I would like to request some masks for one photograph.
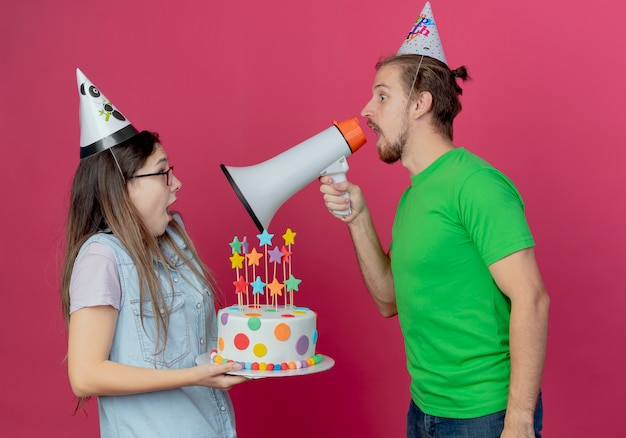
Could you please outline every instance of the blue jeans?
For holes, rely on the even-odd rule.
[[[504,428],[504,421],[506,410],[489,415],[475,418],[465,419],[456,419],[432,416],[423,413],[411,399],[409,410],[407,417],[407,438],[499,438]],[[540,394],[535,413],[534,421],[535,433],[536,438],[541,438],[543,411],[542,401]]]

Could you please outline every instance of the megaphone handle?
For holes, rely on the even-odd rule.
[[[347,173],[345,172],[340,172],[338,173],[329,173],[328,176],[332,177],[334,183],[337,183],[347,181]],[[350,214],[351,214],[351,208],[348,206],[349,207],[345,210],[334,210],[333,213],[346,216]],[[344,197],[349,199],[349,194],[347,191],[344,195]]]

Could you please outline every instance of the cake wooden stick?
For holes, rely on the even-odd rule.
[[[289,280],[285,280],[286,292],[286,296],[289,291],[291,305],[293,308],[294,304],[294,296],[293,292],[294,288],[294,283],[292,279],[292,255],[291,248],[292,244],[295,244],[295,237],[297,234],[290,229],[292,228],[288,228],[282,236],[286,246],[287,244],[287,250],[283,252],[285,259],[289,264],[288,268],[289,276]],[[300,281],[295,284],[295,290],[298,291],[297,286]]]
[[[256,267],[260,265],[259,261],[264,255],[258,252],[254,247],[248,254],[248,266],[252,266],[252,278],[257,279]],[[258,298],[258,293],[263,293],[263,289],[256,291],[256,294],[253,290],[253,295],[254,305],[256,306],[260,305],[259,296]],[[258,277],[258,278],[260,282],[260,277]]]
[[[234,268],[236,272],[236,281],[232,283],[235,285],[235,291],[238,297],[238,304],[240,307],[243,305],[242,301],[241,294],[243,290],[247,285],[244,284],[245,282],[240,274],[239,269],[242,268],[242,264],[244,257],[240,255],[236,250],[230,258],[231,262],[231,268]]]
[[[245,281],[247,284],[245,289],[246,305],[249,306],[250,304],[249,298],[248,289],[247,285],[249,284],[249,261],[248,257],[249,249],[249,245],[247,240],[247,236],[244,236],[243,240],[241,243],[241,248],[245,258],[244,262],[245,264]]]
[[[260,276],[257,276],[255,281],[251,283],[251,284],[253,288],[253,299],[255,308],[260,306],[259,302],[259,298],[258,295],[264,293],[264,288],[267,284],[262,281]]]
[[[233,282],[238,299],[238,305],[242,310],[243,308],[243,300],[242,298],[243,292],[246,292],[246,296],[249,283],[248,282],[244,280],[243,276],[239,276],[237,281]]]
[[[272,299],[272,303],[277,310],[279,302],[278,300],[278,296],[282,295],[282,290],[284,287],[284,285],[278,281],[277,274],[277,264],[281,264],[282,258],[282,253],[276,245],[269,253],[270,257],[269,262],[273,264],[273,281],[267,286],[271,288]]]
[[[286,285],[286,280],[288,279],[288,275],[291,271],[290,260],[291,252],[283,245],[281,249],[282,256],[283,274],[283,284]],[[293,294],[285,293],[285,307],[289,306],[289,300],[293,301]]]
[[[236,277],[235,275],[235,280],[233,283],[235,286],[235,292],[238,298],[238,304],[241,308],[242,304],[241,291],[240,289],[241,283],[240,284],[241,278],[239,270],[242,266],[243,259],[240,255],[241,249],[241,243],[236,235],[233,239],[229,245],[231,248],[231,254],[232,254],[230,258],[231,262],[231,268],[235,269]]]
[[[269,233],[264,229],[262,233],[257,235],[257,237],[259,240],[259,245],[264,247],[265,261],[264,259],[265,275],[265,279],[267,283],[268,277],[268,263],[267,252],[268,254],[267,246],[272,244],[271,240],[274,235]],[[266,304],[269,304],[268,299],[267,288],[266,291]]]
[[[284,245],[283,245],[281,249],[282,256],[281,258],[283,263],[282,264],[282,273],[283,285],[287,278],[287,270],[288,256],[286,256],[286,251],[287,251]],[[285,297],[285,307],[288,307],[289,303],[289,295],[286,290]]]

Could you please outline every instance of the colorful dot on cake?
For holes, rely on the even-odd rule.
[[[313,344],[317,344],[318,337],[318,333],[317,329],[315,329],[312,336],[312,340]]]
[[[281,316],[281,317],[286,318],[294,318],[294,315],[290,314],[284,314],[282,315]]]
[[[288,325],[283,323],[278,323],[280,324],[277,324],[274,330],[274,334],[276,338],[280,341],[285,341],[289,338],[290,334],[290,329]]]
[[[296,352],[301,355],[306,354],[307,351],[309,347],[309,340],[307,336],[303,335],[297,340],[296,345]]]
[[[248,321],[248,326],[250,329],[251,330],[255,331],[259,329],[261,326],[261,321],[259,317],[255,316],[252,316]]]
[[[220,320],[222,325],[226,325],[228,321],[229,314],[227,312],[223,312],[221,315]]]
[[[238,333],[234,338],[234,344],[237,349],[241,350],[245,350],[249,345],[249,339],[245,334],[241,333]]]
[[[267,353],[267,349],[266,345],[259,343],[260,344],[255,344],[253,348],[253,352],[256,357],[264,357]]]
[[[221,351],[223,351],[225,346],[225,342],[223,337],[219,337],[218,342],[218,349]]]
[[[259,370],[265,371],[267,368],[267,364],[265,362],[261,362],[260,364],[259,362]]]

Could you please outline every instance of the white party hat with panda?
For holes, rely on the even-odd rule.
[[[447,64],[446,58],[442,47],[431,6],[427,1],[421,13],[416,20],[397,53],[397,55],[410,54],[415,54],[427,56],[437,59]]]
[[[79,108],[80,126],[80,159],[84,158],[113,147],[135,136],[138,132],[135,128],[123,115],[77,67],[77,79],[80,102]]]

